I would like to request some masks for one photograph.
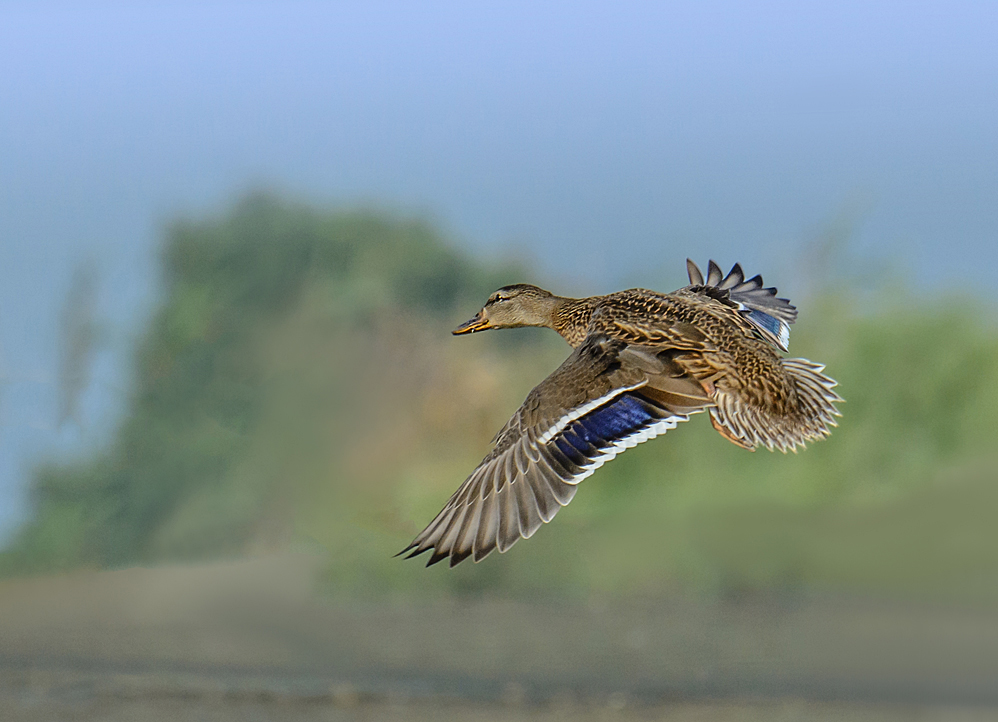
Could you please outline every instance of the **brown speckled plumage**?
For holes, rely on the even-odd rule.
[[[569,358],[534,390],[497,436],[495,447],[430,524],[404,551],[413,556],[433,549],[429,565],[449,557],[451,567],[472,554],[476,562],[496,548],[503,552],[519,539],[529,537],[573,497],[578,483],[619,452],[660,434],[697,412],[708,410],[713,426],[727,439],[749,450],[761,445],[786,452],[827,435],[838,414],[833,380],[821,374],[822,367],[804,359],[782,358],[797,310],[758,277],[746,280],[737,263],[726,277],[711,260],[706,280],[693,262],[687,261],[691,284],[668,295],[640,288],[584,299],[562,298],[530,285],[507,286],[495,292],[478,314],[454,333],[518,326],[547,326],[559,332],[574,349]]]

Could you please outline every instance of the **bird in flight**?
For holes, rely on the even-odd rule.
[[[668,295],[640,288],[581,299],[560,297],[533,285],[517,284],[497,289],[475,316],[452,332],[457,335],[499,328],[541,326],[555,329],[574,349],[564,363],[529,393],[522,406],[496,435],[493,448],[430,523],[401,553],[409,558],[432,550],[427,567],[448,558],[451,567],[471,556],[476,563],[496,549],[503,553],[521,538],[529,538],[574,497],[579,483],[624,450],[667,432],[696,412],[707,411],[713,427],[732,443],[751,451],[760,445],[785,452],[829,435],[839,413],[834,404],[843,401],[834,390],[836,382],[822,373],[824,366],[804,359],[783,357],[798,310],[772,288],[764,288],[761,275],[748,280],[738,264],[725,276],[717,264],[710,260],[706,279],[694,262],[686,261],[690,284]]]

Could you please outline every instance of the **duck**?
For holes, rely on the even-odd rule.
[[[707,412],[714,428],[728,441],[749,451],[761,446],[786,453],[829,435],[839,416],[837,382],[824,374],[824,366],[802,358],[785,358],[797,309],[758,275],[748,279],[737,262],[727,274],[711,259],[706,277],[692,260],[686,260],[690,284],[669,294],[640,288],[585,298],[562,297],[528,283],[498,288],[475,316],[452,331],[459,336],[493,329],[543,326],[559,333],[573,349],[566,361],[529,393],[525,401],[493,439],[493,448],[430,522],[398,556],[414,557],[430,551],[427,567],[447,559],[451,567],[470,557],[477,563],[494,551],[507,552],[520,538],[529,538],[573,499],[580,483],[625,450],[664,434],[697,413]]]

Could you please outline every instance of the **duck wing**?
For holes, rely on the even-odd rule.
[[[452,496],[439,514],[401,553],[411,557],[433,550],[427,566],[449,558],[452,567],[471,555],[477,563],[496,548],[503,553],[521,538],[529,538],[575,496],[577,484],[624,450],[662,434],[701,409],[705,400],[694,383],[671,378],[662,362],[652,354],[628,348],[627,344],[600,333],[589,336],[556,371],[530,392],[526,400],[496,437],[494,448]]]
[[[797,319],[797,310],[788,299],[777,297],[778,290],[774,287],[765,288],[761,274],[747,280],[740,264],[736,263],[726,276],[713,260],[709,261],[707,278],[692,260],[687,259],[687,269],[691,285],[682,290],[714,299],[736,308],[755,328],[762,337],[784,351],[788,350],[790,326]]]

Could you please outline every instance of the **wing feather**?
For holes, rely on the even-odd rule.
[[[496,547],[499,528],[499,516],[498,491],[487,495],[481,502],[481,508],[478,515],[479,521],[473,545],[474,561],[479,561],[486,556]]]
[[[519,522],[519,513],[516,496],[513,490],[514,482],[501,489],[498,493],[499,504],[498,517],[497,549],[502,553],[512,546],[521,535],[521,530]]]
[[[774,287],[765,288],[761,275],[757,275],[746,281],[741,265],[736,262],[727,276],[723,276],[720,268],[712,259],[709,263],[707,279],[696,282],[703,277],[694,263],[688,259],[687,263],[691,284],[685,290],[703,295],[736,308],[755,328],[760,335],[783,351],[787,351],[791,326],[797,318],[797,309],[786,299],[777,297],[778,290]]]
[[[504,553],[520,538],[529,538],[542,524],[550,521],[575,495],[578,483],[619,453],[663,432],[688,418],[654,395],[644,396],[639,392],[650,383],[648,372],[618,359],[626,344],[595,334],[577,348],[565,363],[534,390],[496,439],[496,446],[454,494],[445,507],[403,552],[413,556],[432,550],[430,565],[449,557],[451,567],[471,556],[478,562],[497,548]]]
[[[687,269],[690,282],[691,285],[704,285],[704,278],[700,269],[689,257],[687,260]]]

